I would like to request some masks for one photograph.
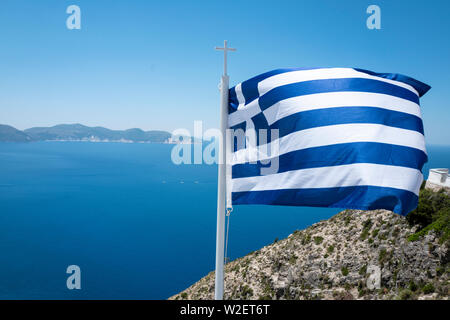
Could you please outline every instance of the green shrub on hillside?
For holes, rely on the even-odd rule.
[[[417,208],[410,212],[406,217],[410,225],[418,225],[422,228],[424,228],[436,220],[436,213],[442,209],[446,208],[450,208],[450,197],[445,193],[443,189],[438,192],[434,192],[428,189],[421,189],[419,195],[419,199]]]
[[[314,241],[316,245],[318,245],[322,243],[323,239],[324,238],[320,236],[316,236],[315,238],[314,236]]]
[[[428,284],[427,284],[422,288],[424,289],[422,289],[425,294],[429,294],[434,292],[435,290],[434,286],[430,283]]]
[[[432,230],[436,232],[439,238],[439,242],[442,243],[450,241],[450,197],[445,193],[443,189],[438,192],[434,192],[427,189],[421,189],[419,195],[419,203],[417,208],[409,213],[406,218],[411,225],[419,225],[419,231],[407,237],[409,241],[415,241],[427,234]]]

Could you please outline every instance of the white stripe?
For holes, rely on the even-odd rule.
[[[384,94],[363,92],[330,92],[298,96],[283,100],[264,110],[264,114],[266,117],[269,125],[285,117],[299,112],[336,107],[351,107],[355,106],[370,107],[375,107],[412,114],[420,118],[421,116],[420,106],[417,104],[408,100]]]
[[[240,108],[236,111],[228,115],[228,126],[231,127],[243,122],[244,122],[261,112],[261,110],[259,106],[259,99],[255,99],[244,107]]]
[[[232,154],[232,164],[236,164],[270,159],[292,151],[315,147],[344,143],[361,142],[376,142],[403,146],[415,148],[421,150],[426,153],[424,136],[420,133],[416,131],[403,129],[376,124],[343,124],[339,125],[335,125],[312,128],[294,132],[269,143],[264,145],[242,149],[237,151]],[[271,150],[278,150],[271,155],[266,152]],[[278,148],[271,144],[279,144]]]
[[[258,90],[260,96],[277,87],[288,84],[309,81],[316,80],[331,79],[354,78],[372,79],[396,85],[402,87],[411,91],[418,96],[418,92],[411,86],[402,82],[397,81],[371,75],[357,71],[351,68],[326,68],[322,69],[304,70],[286,72],[281,74],[275,75],[266,79],[265,79],[258,83]]]
[[[329,167],[312,168],[285,172],[271,175],[241,178],[233,179],[233,192],[273,190],[286,189],[326,188],[352,186],[372,186],[396,188],[410,191],[418,195],[420,187],[423,177],[420,171],[415,169],[404,167],[363,163],[345,165]]]
[[[235,88],[236,95],[238,102],[238,109],[242,108],[245,104],[245,99],[242,92],[242,85],[240,82]]]

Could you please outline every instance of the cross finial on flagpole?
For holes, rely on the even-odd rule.
[[[227,73],[227,51],[236,51],[236,49],[235,48],[231,48],[227,47],[227,40],[224,40],[224,47],[215,47],[215,50],[220,50],[224,51],[224,74],[226,77]]]

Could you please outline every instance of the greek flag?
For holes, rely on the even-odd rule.
[[[254,204],[329,207],[370,210],[377,209],[386,209],[405,215],[417,206],[419,189],[423,180],[422,168],[427,158],[419,100],[431,87],[410,77],[398,74],[380,73],[351,68],[320,68],[316,69],[278,69],[260,75],[238,84],[229,90],[228,126],[232,135],[227,154],[228,163],[227,182],[228,195],[233,205]],[[244,133],[243,138],[239,138],[238,132]]]

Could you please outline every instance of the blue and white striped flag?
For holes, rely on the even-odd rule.
[[[417,206],[419,189],[423,179],[422,168],[427,159],[419,98],[429,90],[429,86],[414,79],[398,74],[376,73],[360,69],[344,68],[323,68],[319,69],[279,69],[265,73],[243,82],[230,89],[228,127],[245,133],[243,141],[236,135],[227,156],[230,169],[228,173],[228,189],[233,205],[248,204],[260,204],[327,207],[362,209],[386,209],[405,215]],[[276,162],[275,170],[267,170]],[[256,132],[256,140],[249,132]]]

